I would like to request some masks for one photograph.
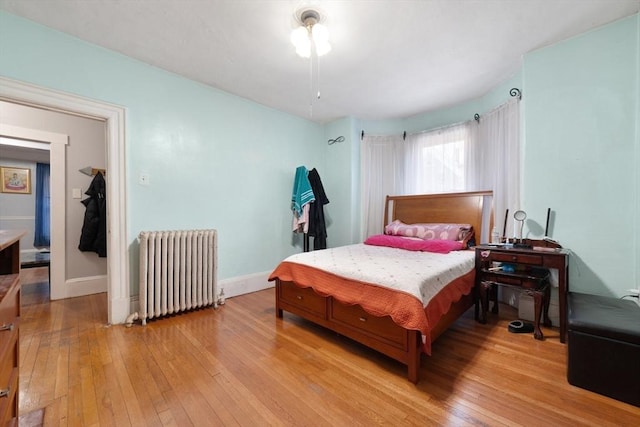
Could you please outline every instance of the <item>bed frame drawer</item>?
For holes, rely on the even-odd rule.
[[[311,313],[322,318],[326,318],[326,298],[323,297],[315,293],[312,288],[302,288],[295,285],[290,282],[283,282],[279,288],[281,301],[297,308]]]
[[[335,300],[331,299],[329,315],[329,320],[368,335],[375,336],[377,340],[382,340],[403,350],[407,348],[408,344],[408,340],[407,331],[394,323],[390,316],[377,317],[368,313],[358,305],[349,306],[342,304]]]

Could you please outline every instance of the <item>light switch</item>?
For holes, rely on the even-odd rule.
[[[72,191],[72,198],[75,199],[81,199],[82,195],[80,194],[82,193],[80,188],[73,188]]]

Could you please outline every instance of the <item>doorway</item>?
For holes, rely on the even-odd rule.
[[[22,182],[25,187],[16,191],[0,191],[0,229],[21,230],[27,231],[20,243],[20,262],[22,270],[43,267],[48,271],[50,266],[50,203],[49,184],[50,144],[45,143],[11,139],[0,136],[0,164],[5,181],[12,168],[26,172],[26,180]],[[6,118],[5,109],[8,104],[0,101],[0,116],[4,122]],[[47,299],[49,299],[49,280],[47,280]],[[3,168],[10,168],[8,172]]]
[[[0,117],[3,125],[20,125],[6,131],[21,139],[2,138],[0,150],[3,166],[12,165],[30,171],[29,190],[22,194],[1,193],[2,205],[1,211],[13,213],[14,216],[3,216],[4,228],[22,229],[28,231],[21,244],[22,266],[33,266],[37,255],[42,258],[50,256],[36,250],[34,240],[36,207],[39,197],[34,185],[42,175],[37,169],[37,163],[50,163],[53,177],[65,176],[65,180],[51,179],[51,197],[46,199],[55,210],[46,209],[47,221],[52,215],[52,238],[51,253],[53,272],[51,283],[51,299],[55,300],[107,292],[107,262],[101,245],[99,249],[101,257],[93,251],[79,251],[78,247],[87,209],[81,201],[87,197],[84,193],[90,186],[95,178],[86,175],[78,170],[89,164],[105,166],[106,162],[105,121],[54,111],[50,111],[0,100]],[[62,144],[63,158],[55,155],[57,149],[56,144]],[[103,239],[100,244],[106,244],[106,232]],[[34,136],[45,141],[33,141]],[[84,249],[87,245],[85,234]],[[39,135],[33,131],[41,131]],[[63,132],[57,134],[51,131]]]
[[[123,323],[131,311],[126,223],[126,196],[125,163],[124,108],[79,97],[0,77],[0,99],[10,102],[19,103],[62,112],[84,115],[104,120],[106,125],[107,184],[107,199],[109,216],[107,225],[109,254],[107,261],[107,279],[108,323]],[[61,192],[59,200],[64,200],[71,190],[66,187],[64,168],[55,168],[53,161],[65,162],[65,148],[68,138],[64,135],[19,128],[0,123],[0,134],[18,138],[51,143],[51,153],[52,171],[51,177],[52,197],[56,197],[54,193],[54,187]],[[61,249],[64,254],[65,239],[57,235],[58,239],[54,237],[54,229],[64,229],[65,222],[64,209],[57,205],[51,214],[52,240],[52,256]],[[65,268],[64,264],[53,261],[51,270],[52,280],[66,284]]]

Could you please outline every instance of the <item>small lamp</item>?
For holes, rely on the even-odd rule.
[[[531,248],[531,245],[530,245],[523,243],[523,230],[524,222],[527,216],[525,211],[521,210],[517,210],[514,214],[514,220],[520,222],[519,231],[519,241],[518,243],[514,242],[514,247],[517,248]]]

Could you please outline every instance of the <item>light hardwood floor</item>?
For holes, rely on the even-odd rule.
[[[640,425],[640,409],[569,385],[566,380],[566,347],[558,339],[558,329],[543,329],[547,339],[541,343],[528,334],[518,335],[507,333],[507,324],[517,313],[503,306],[500,318],[490,314],[487,326],[474,322],[471,310],[435,343],[432,357],[422,357],[421,382],[416,386],[407,381],[405,368],[394,361],[287,313],[284,320],[275,319],[273,289],[232,298],[219,310],[207,309],[150,322],[145,328],[138,323],[130,328],[106,325],[106,294],[49,302],[46,269],[23,270],[20,358],[20,414],[26,414],[44,407],[44,426],[266,426],[478,425],[515,426]]]

